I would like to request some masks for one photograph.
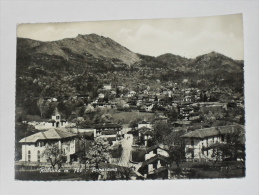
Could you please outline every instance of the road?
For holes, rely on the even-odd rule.
[[[117,164],[123,166],[128,166],[129,164],[129,159],[130,161],[132,147],[133,141],[133,135],[131,134],[126,134],[125,133],[124,138],[121,142],[122,148],[123,149],[122,152],[121,161]]]

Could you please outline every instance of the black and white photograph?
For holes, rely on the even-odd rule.
[[[53,23],[23,23],[17,25],[15,107],[15,180],[30,181],[103,181],[126,180],[154,180],[246,178],[246,141],[244,83],[244,59],[243,14],[232,14],[203,17],[129,20],[97,21]]]

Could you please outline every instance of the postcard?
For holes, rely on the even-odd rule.
[[[16,87],[15,110],[15,179],[25,181],[103,181],[126,180],[165,180],[190,179],[245,178],[246,168],[244,85],[244,48],[242,14],[191,18],[180,18],[58,23],[27,23],[17,25]]]

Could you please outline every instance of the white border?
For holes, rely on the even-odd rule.
[[[0,14],[1,28],[0,41],[1,45],[0,56],[1,63],[0,70],[0,96],[1,94],[0,105],[1,110],[0,117],[0,125],[1,163],[1,172],[0,195],[11,194],[90,194],[160,194],[240,194],[259,194],[258,183],[259,185],[258,175],[259,171],[258,166],[258,99],[258,63],[259,61],[258,56],[259,50],[258,31],[259,5],[258,1],[226,1],[101,1],[52,1],[1,1]],[[28,182],[14,181],[14,116],[15,84],[16,44],[16,23],[56,22],[90,21],[101,20],[138,19],[193,17],[232,14],[243,13],[245,41],[245,89],[247,144],[247,175],[245,179],[196,180],[157,181],[97,182]]]

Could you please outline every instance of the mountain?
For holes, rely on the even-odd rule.
[[[201,71],[206,71],[221,70],[229,72],[242,72],[243,70],[243,61],[240,61],[234,60],[222,54],[216,52],[212,52],[207,54],[201,55],[192,60],[189,64],[190,67]]]
[[[156,58],[157,61],[161,62],[166,66],[172,68],[186,67],[190,62],[191,60],[187,58],[179,56],[180,55],[175,55],[170,53],[166,53],[166,54],[161,55],[157,57]]]
[[[43,56],[41,55],[50,56],[54,56],[58,58],[62,58],[68,61],[77,58],[81,60],[86,60],[91,57],[96,59],[105,60],[103,59],[109,60],[116,59],[129,66],[134,63],[140,61],[137,55],[114,41],[112,39],[101,36],[94,34],[90,34],[88,35],[79,35],[75,38],[68,38],[61,40],[49,42],[44,42],[27,39],[22,38],[18,38],[17,43],[17,48],[18,52],[21,50],[26,53],[26,52],[31,56]]]
[[[199,56],[193,59],[186,58],[176,55],[167,53],[157,57],[139,54],[131,51],[109,38],[93,34],[87,35],[79,35],[74,38],[68,38],[56,41],[46,42],[22,38],[17,38],[16,80],[16,96],[21,99],[32,96],[32,97],[45,96],[56,97],[62,95],[89,94],[94,98],[98,94],[98,90],[106,83],[123,83],[129,86],[134,86],[138,83],[143,82],[151,86],[157,80],[161,80],[161,82],[173,81],[175,83],[182,83],[182,81],[187,79],[189,81],[186,85],[190,87],[198,87],[209,88],[213,86],[218,86],[234,88],[239,87],[238,91],[242,91],[243,81],[243,66],[244,62],[235,60],[221,54],[213,52]]]

